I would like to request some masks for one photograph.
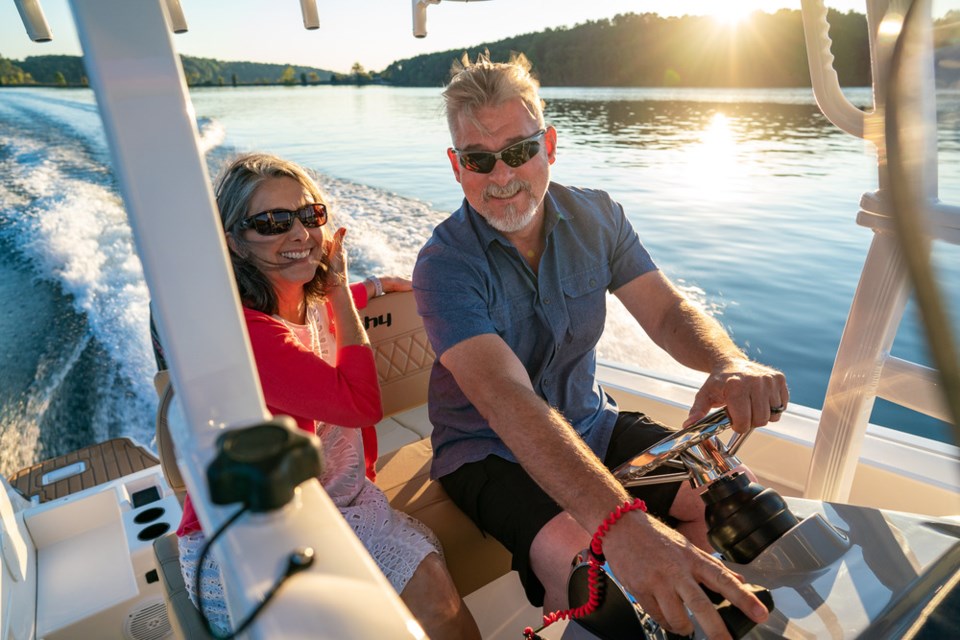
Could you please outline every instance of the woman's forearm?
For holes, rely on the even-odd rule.
[[[352,296],[347,286],[341,285],[331,288],[327,293],[327,299],[331,307],[336,333],[335,331],[338,349],[349,345],[364,345],[369,346],[369,340],[364,330]]]

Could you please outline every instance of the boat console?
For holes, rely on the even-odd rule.
[[[960,525],[951,521],[857,506],[784,497],[749,480],[746,474],[734,469],[739,463],[730,451],[742,445],[742,436],[725,445],[717,436],[731,424],[723,409],[665,439],[615,470],[615,474],[626,487],[686,478],[703,491],[710,540],[722,560],[752,585],[772,613],[764,624],[756,626],[721,597],[711,598],[734,637],[765,638],[802,637],[859,638],[904,637],[924,624],[929,637],[958,637],[960,625],[951,602],[956,599],[957,567],[960,562]],[[675,638],[642,610],[605,565],[606,584],[598,610],[567,626],[563,640],[582,638]],[[570,606],[576,607],[588,601],[586,552],[572,573],[569,585]],[[675,474],[646,475],[663,464],[686,470]],[[702,629],[696,628],[695,637],[703,637]]]

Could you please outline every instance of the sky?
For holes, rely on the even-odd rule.
[[[723,19],[734,19],[756,9],[772,13],[781,8],[800,9],[800,0],[505,0],[461,2],[445,1],[427,8],[427,38],[413,38],[411,0],[317,0],[321,28],[311,31],[303,30],[299,0],[179,0],[190,30],[173,38],[178,52],[192,56],[310,66],[345,73],[357,62],[370,71],[381,71],[393,61],[422,54],[464,47],[531,32],[612,17],[621,13],[656,12],[662,16],[713,15]],[[33,43],[27,38],[13,0],[0,0],[0,56],[20,60],[29,55],[81,54],[67,0],[40,0],[55,40],[48,43]],[[826,0],[827,6],[842,11],[865,12],[865,0]],[[960,0],[933,0],[933,16],[941,16],[949,9],[960,9]]]

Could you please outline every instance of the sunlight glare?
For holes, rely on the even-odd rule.
[[[729,189],[742,170],[738,160],[739,154],[736,141],[727,116],[721,112],[716,112],[707,126],[701,133],[697,142],[685,148],[684,152],[686,157],[688,174],[699,189],[708,190],[718,195]]]
[[[737,26],[744,21],[753,13],[754,9],[749,3],[729,1],[726,2],[720,1],[714,4],[713,8],[709,10],[709,15],[722,26],[733,27]]]
[[[890,11],[883,19],[878,29],[881,35],[896,38],[899,34],[902,28],[904,16],[898,14]]]

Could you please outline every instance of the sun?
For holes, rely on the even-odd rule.
[[[721,25],[733,27],[738,25],[748,19],[755,9],[751,4],[742,0],[723,0],[713,3],[713,7],[709,11],[709,15]]]

